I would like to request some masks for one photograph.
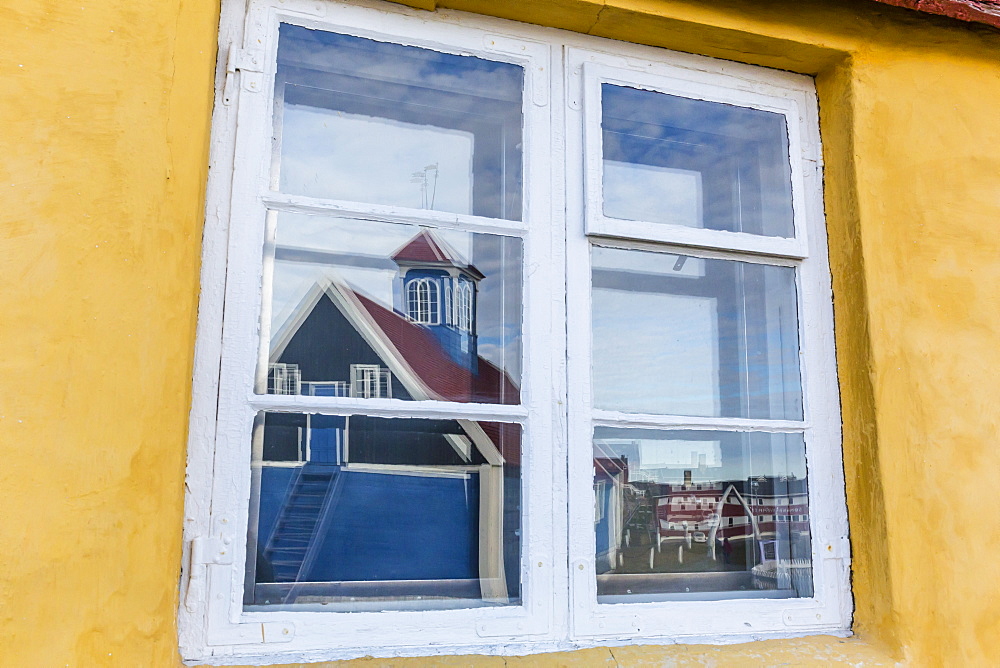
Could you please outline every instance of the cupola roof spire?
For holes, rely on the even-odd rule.
[[[398,265],[445,266],[451,266],[461,269],[476,280],[480,280],[485,277],[475,266],[464,261],[458,252],[431,230],[424,228],[413,238],[393,253],[392,258]]]

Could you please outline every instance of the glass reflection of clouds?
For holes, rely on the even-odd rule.
[[[275,119],[280,189],[287,193],[435,210],[515,220],[521,217],[521,153],[523,68],[514,65],[282,24],[276,83]]]
[[[666,430],[634,428],[598,427],[595,431],[595,456],[610,457],[623,457],[629,461],[629,468],[658,483],[684,483],[684,470],[692,473],[691,482],[702,483],[723,480],[739,480],[757,476],[806,478],[806,468],[804,442],[801,434],[742,432],[729,432],[709,430]]]
[[[785,117],[777,113],[608,84],[602,84],[602,117],[604,174],[604,212],[608,217],[774,236],[789,237],[793,236],[789,147]]]
[[[706,297],[635,292],[624,299],[615,290],[595,289],[593,298],[595,355],[594,364],[594,403],[601,408],[647,413],[664,412],[664,404],[668,404],[670,413],[701,415],[713,415],[719,412],[718,387],[719,364],[717,351],[718,329],[715,299]]]
[[[596,247],[592,251],[593,289],[592,293],[593,393],[595,408],[636,413],[787,419],[801,419],[802,405],[799,372],[795,284],[793,268],[653,252]]]
[[[696,171],[610,160],[605,160],[604,165],[604,211],[609,217],[703,228],[702,203],[702,174]]]
[[[465,214],[472,214],[472,171],[473,137],[471,133],[351,114],[299,105],[286,105],[283,115],[281,191],[309,196],[432,209]],[[427,201],[423,199],[423,181],[413,173],[428,170]]]

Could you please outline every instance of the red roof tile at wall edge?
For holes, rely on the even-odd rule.
[[[1000,0],[874,0],[881,3],[909,9],[925,13],[948,17],[968,22],[984,24],[996,28],[1000,28]]]

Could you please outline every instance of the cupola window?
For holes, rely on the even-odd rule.
[[[408,317],[414,322],[429,325],[436,325],[440,323],[439,288],[436,280],[428,278],[417,278],[407,283],[407,297]]]
[[[457,280],[454,295],[455,326],[462,331],[471,332],[473,319],[473,289],[471,283],[465,280]]]

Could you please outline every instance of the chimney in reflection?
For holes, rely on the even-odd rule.
[[[692,486],[692,470],[684,470],[684,481],[683,483],[685,488]]]

